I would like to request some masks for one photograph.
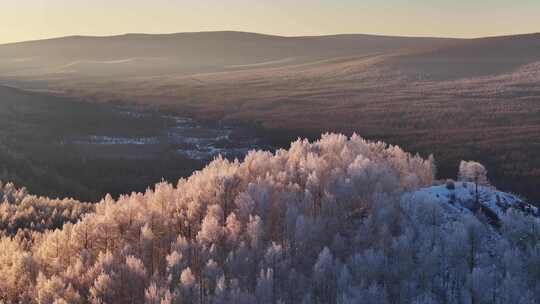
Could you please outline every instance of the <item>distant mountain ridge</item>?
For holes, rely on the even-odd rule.
[[[346,35],[289,37],[275,36],[241,32],[201,32],[199,33],[155,34],[129,34],[117,36],[98,37],[75,36],[0,45],[0,66],[11,70],[53,68],[79,61],[113,61],[135,58],[163,59],[161,61],[153,60],[151,70],[142,62],[130,65],[129,68],[118,67],[112,72],[127,75],[149,72],[153,74],[176,72],[220,71],[225,66],[238,65],[249,65],[292,58],[291,63],[299,63],[338,57],[390,53],[420,48],[430,48],[454,41],[453,39],[394,37],[363,35]],[[84,67],[77,71],[83,74],[89,73]]]
[[[252,68],[269,63],[269,67],[287,66],[335,58],[387,55],[400,55],[400,68],[442,77],[439,70],[460,69],[460,63],[468,63],[461,71],[454,71],[454,75],[461,76],[468,73],[476,76],[475,69],[489,73],[504,70],[540,59],[540,34],[531,34],[469,39],[388,36],[357,34],[285,37],[245,32],[219,31],[164,34],[128,34],[113,36],[72,36],[6,44],[0,45],[0,67],[5,73],[18,75],[67,73],[85,76],[135,76],[208,72],[217,72],[236,67],[240,69]],[[113,68],[110,63],[116,63]]]
[[[115,35],[98,36],[84,35],[74,35],[40,39],[0,44],[0,47],[7,46],[39,43],[54,42],[70,40],[78,40],[82,39],[99,40],[132,39],[154,39],[203,38],[207,38],[220,39],[224,38],[231,39],[246,38],[269,39],[281,39],[285,40],[304,39],[311,39],[315,40],[320,39],[363,39],[367,38],[378,39],[407,39],[430,40],[471,40],[473,39],[438,37],[412,36],[398,36],[370,34],[341,34],[319,35],[310,35],[288,36],[239,31],[202,31],[198,32],[183,32],[158,34],[140,33],[130,33]]]

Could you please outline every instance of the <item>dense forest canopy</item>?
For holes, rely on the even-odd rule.
[[[435,183],[435,159],[411,155],[398,147],[365,140],[361,137],[326,134],[318,141],[297,140],[289,149],[275,152],[251,151],[242,162],[217,158],[205,168],[176,184],[160,183],[145,192],[121,196],[116,200],[108,196],[96,204],[81,203],[74,200],[54,200],[32,196],[10,184],[0,186],[0,249],[0,302],[9,303],[337,303],[533,303],[540,298],[540,224],[536,215],[523,208],[505,208],[500,214],[487,212],[479,204],[484,194],[493,192],[482,164],[462,161],[458,182],[450,181],[440,187],[452,195],[448,202],[443,203],[428,191]],[[496,205],[504,205],[498,193]]]

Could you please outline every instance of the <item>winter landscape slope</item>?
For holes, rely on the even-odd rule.
[[[455,212],[478,214],[482,214],[487,217],[490,223],[496,226],[500,224],[501,218],[511,209],[518,210],[536,217],[540,217],[537,207],[528,203],[521,198],[515,195],[499,191],[492,187],[480,186],[476,190],[476,184],[471,182],[450,182],[446,185],[440,185],[423,188],[412,193],[413,197],[417,199],[426,199],[432,201],[437,202],[450,213]]]
[[[110,37],[70,37],[5,45],[0,45],[0,81],[5,84],[93,101],[129,102],[162,107],[206,121],[219,121],[260,126],[265,129],[294,135],[283,138],[283,145],[296,136],[309,136],[313,138],[326,131],[353,132],[403,146],[412,151],[436,154],[442,176],[451,176],[461,159],[478,159],[488,167],[492,181],[502,189],[520,193],[540,201],[536,186],[540,181],[540,141],[540,34],[534,34],[472,39],[443,39],[349,35],[314,37],[283,37],[233,32],[210,32],[161,35],[134,34]]]
[[[108,195],[91,209],[73,208],[78,202],[63,202],[68,207],[62,213],[63,226],[31,225],[17,231],[2,228],[0,261],[0,293],[0,300],[6,303],[357,303],[533,303],[540,297],[539,274],[540,223],[537,210],[515,196],[500,192],[487,185],[484,167],[476,162],[461,162],[458,181],[436,186],[434,160],[412,155],[395,146],[367,141],[356,135],[349,137],[326,133],[319,141],[298,140],[288,149],[275,152],[251,151],[243,162],[218,158],[200,171],[174,185],[161,183],[143,193],[126,194],[115,200]],[[0,189],[2,202],[0,209],[3,227],[22,218],[33,223],[43,215],[58,214],[59,210],[48,199],[32,197],[8,184]]]

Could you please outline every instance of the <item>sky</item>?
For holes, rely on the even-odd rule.
[[[523,33],[540,32],[540,0],[309,0],[199,0],[195,1],[179,0],[0,0],[0,43],[4,43],[73,35],[87,35],[102,36],[129,33],[164,33],[225,30],[245,31],[290,36],[353,33],[410,36],[479,37]]]

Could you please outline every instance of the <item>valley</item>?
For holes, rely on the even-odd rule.
[[[264,141],[257,132],[251,129],[219,124],[202,124],[188,118],[145,108],[111,104],[89,104],[66,98],[56,97],[49,94],[22,91],[12,88],[0,87],[0,180],[9,180],[28,187],[33,193],[54,197],[75,197],[82,200],[98,200],[109,193],[115,196],[133,191],[143,191],[150,185],[164,179],[172,182],[189,175],[219,155],[229,159],[242,158],[250,149],[272,149],[270,143]]]
[[[77,36],[4,45],[0,46],[1,83],[98,105],[124,105],[147,108],[184,117],[203,124],[237,126],[258,132],[275,147],[288,147],[290,141],[300,136],[315,139],[325,132],[356,133],[373,140],[383,140],[424,156],[434,153],[440,177],[455,176],[457,165],[461,159],[481,161],[488,168],[490,179],[500,189],[520,194],[540,202],[537,186],[540,182],[540,40],[540,34],[533,34],[472,39],[452,39],[358,35],[343,35],[308,37],[285,37],[238,32],[203,32],[160,35],[132,34],[108,37],[87,37]],[[140,140],[156,140],[147,134],[134,134]],[[126,142],[125,135],[109,135],[121,142]],[[104,142],[112,139],[101,137],[93,140]]]

